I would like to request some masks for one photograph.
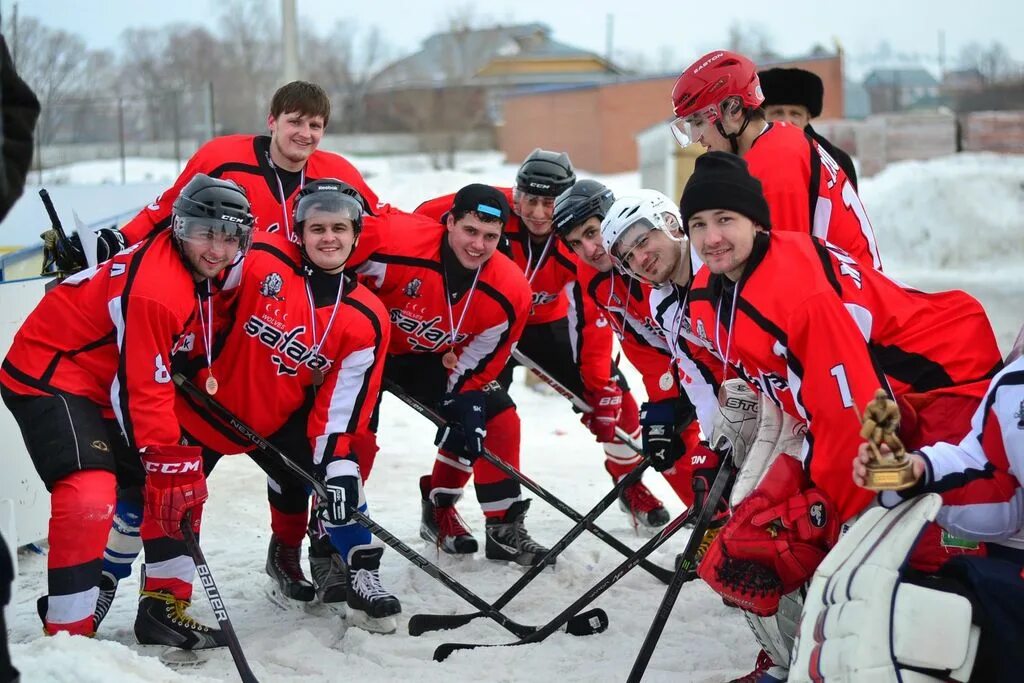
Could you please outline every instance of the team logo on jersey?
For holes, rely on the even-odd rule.
[[[532,305],[535,307],[539,305],[544,305],[555,301],[558,297],[558,293],[541,292],[532,292]]]
[[[189,353],[194,349],[195,334],[191,332],[180,337],[172,348],[170,356],[172,356],[180,352]]]
[[[397,328],[409,335],[406,339],[412,351],[423,352],[433,352],[449,343],[450,332],[442,326],[442,318],[439,314],[428,320],[419,320],[406,314],[403,310],[395,308],[389,311],[390,320]],[[460,344],[469,336],[465,333],[458,333],[454,341],[455,345]]]
[[[777,405],[781,407],[781,401],[778,396],[779,392],[789,390],[788,381],[776,373],[766,373],[759,370],[756,376],[748,372],[741,362],[737,360],[736,362],[730,362],[729,365],[734,368],[738,376],[759,391],[764,394]]]
[[[824,504],[820,502],[815,502],[808,508],[808,516],[813,527],[821,528],[825,527],[827,520],[827,515]]]
[[[315,353],[297,337],[306,332],[304,324],[285,332],[277,329],[252,314],[243,327],[244,332],[273,351],[270,360],[276,367],[277,375],[296,376],[300,366],[304,365],[311,370],[319,370],[325,373],[332,366],[332,361],[319,353]]]
[[[407,297],[413,298],[417,298],[421,295],[419,291],[423,282],[419,278],[414,278],[405,286],[404,292]]]
[[[283,297],[278,296],[283,286],[283,279],[279,273],[272,272],[263,279],[259,286],[259,290],[260,294],[278,301],[284,301]]]

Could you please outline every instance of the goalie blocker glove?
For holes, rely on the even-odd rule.
[[[660,401],[643,403],[640,414],[643,454],[657,472],[666,472],[685,454],[685,445],[680,434],[694,418],[694,410],[676,398]]]

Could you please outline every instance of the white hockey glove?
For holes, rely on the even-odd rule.
[[[734,466],[742,467],[743,462],[758,433],[758,396],[742,379],[728,379],[719,387],[719,410],[715,417],[712,431],[709,442],[711,448],[718,451],[731,447]]]
[[[900,571],[926,523],[934,520],[942,502],[936,493],[914,499],[889,511],[878,507],[866,511],[819,565],[809,587],[789,673],[789,683],[805,683],[822,680],[839,683],[871,681],[913,681],[917,683],[945,680],[922,673],[922,669],[949,670],[948,680],[967,681],[974,664],[980,632],[971,622],[971,604],[962,596],[902,582]]]

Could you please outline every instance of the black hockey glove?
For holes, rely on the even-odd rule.
[[[322,515],[325,522],[335,526],[339,526],[349,523],[351,515],[351,510],[359,508],[360,500],[359,492],[361,481],[357,466],[352,462],[354,472],[332,476],[326,479],[325,486],[329,498],[323,502]]]
[[[484,448],[483,441],[486,435],[486,418],[485,395],[483,391],[470,391],[457,394],[447,393],[440,402],[440,412],[445,422],[438,430],[434,444],[452,453],[470,465],[483,453]]]
[[[640,418],[642,437],[643,455],[657,472],[663,472],[671,468],[685,452],[685,447],[680,434],[692,419],[692,409],[677,398],[660,401],[644,403],[641,409]]]
[[[97,231],[97,262],[102,263],[108,260],[126,247],[126,241],[122,232],[114,228],[102,228]]]

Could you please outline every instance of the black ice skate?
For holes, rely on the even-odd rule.
[[[346,599],[346,587],[344,562],[335,549],[328,536],[321,536],[311,531],[310,535],[309,562],[312,580],[315,587],[316,594],[322,604],[340,615],[344,616]]]
[[[510,561],[525,566],[534,566],[548,552],[548,548],[543,547],[531,538],[524,525],[525,514],[529,508],[530,500],[514,502],[501,518],[488,518],[486,522],[486,539],[485,554],[488,559]],[[553,560],[550,565],[555,565]]]
[[[434,502],[430,500],[431,480],[430,475],[424,475],[420,481],[422,511],[420,533],[421,538],[436,545],[439,549],[449,554],[472,554],[478,550],[478,542],[470,533],[455,507],[455,503],[462,497],[458,494],[439,492],[434,495]]]
[[[134,627],[135,634],[138,642],[143,645],[164,645],[189,650],[199,650],[226,646],[227,642],[223,632],[219,629],[209,627],[193,619],[186,611],[191,602],[175,599],[172,594],[162,591],[141,591],[138,612]]]
[[[380,560],[383,554],[383,547],[371,545],[360,545],[349,550],[346,578],[347,592],[348,620],[350,624],[364,630],[379,633],[394,633],[397,627],[396,615],[402,611],[399,600],[382,586],[379,572]]]
[[[300,561],[301,557],[301,546],[290,546],[282,543],[278,537],[272,535],[268,549],[266,571],[273,583],[268,592],[268,596],[274,603],[286,608],[297,606],[313,601],[316,596],[316,588],[303,574]]]

